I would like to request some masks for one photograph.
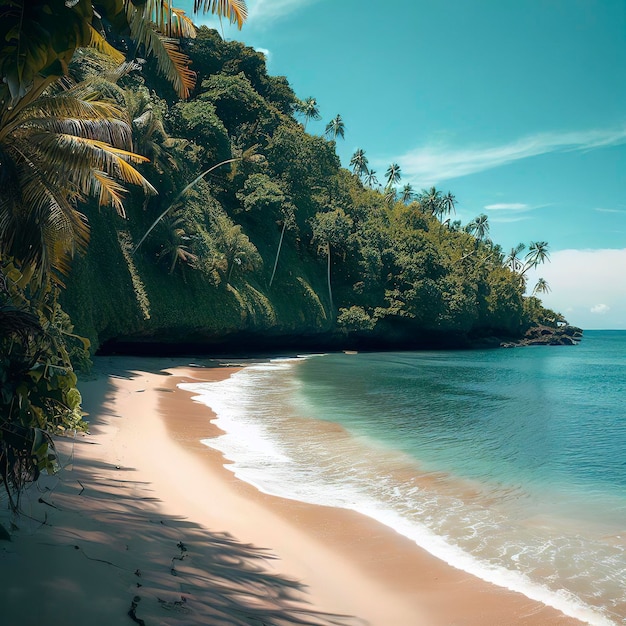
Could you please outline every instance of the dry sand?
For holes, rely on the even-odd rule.
[[[218,433],[207,407],[191,401],[190,394],[175,387],[180,382],[223,379],[235,370],[229,367],[201,368],[179,367],[176,360],[97,358],[97,379],[80,385],[91,432],[57,444],[65,470],[53,477],[46,477],[25,493],[11,542],[0,541],[0,625],[5,626],[104,626],[143,623],[147,626],[331,624],[386,626],[443,626],[568,625],[581,623],[522,595],[495,586],[453,568],[426,553],[409,540],[364,516],[348,511],[303,504],[262,494],[224,468],[222,455],[199,442]],[[2,511],[0,521],[9,526],[11,516]]]

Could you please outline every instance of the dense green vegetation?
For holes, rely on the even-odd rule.
[[[121,80],[126,105],[132,117],[134,148],[152,159],[138,168],[159,193],[147,199],[138,193],[126,202],[126,220],[104,212],[90,215],[92,237],[88,254],[76,260],[62,300],[78,330],[98,345],[110,340],[200,343],[227,348],[299,346],[369,347],[460,346],[479,336],[519,336],[541,311],[524,297],[523,258],[516,267],[488,237],[487,217],[481,215],[464,227],[452,219],[455,197],[432,188],[415,194],[409,184],[401,188],[401,168],[392,163],[386,173],[384,189],[377,186],[362,149],[353,155],[350,172],[340,166],[334,144],[346,131],[340,114],[327,123],[325,137],[310,135],[304,128],[308,119],[319,115],[314,97],[300,102],[284,78],[267,75],[263,55],[237,42],[224,42],[217,32],[203,27],[185,49],[197,74],[197,84],[189,100],[178,100],[149,65]],[[84,54],[73,70],[83,76],[89,64]]]
[[[316,98],[298,99],[284,77],[268,76],[263,55],[239,43],[223,41],[217,32],[203,27],[197,33],[180,11],[167,20],[156,10],[160,3],[113,0],[99,4],[99,14],[88,1],[13,2],[0,10],[0,33],[7,43],[0,54],[0,182],[4,191],[0,202],[0,466],[5,487],[18,487],[55,463],[45,433],[80,428],[80,401],[73,366],[88,363],[89,355],[102,346],[137,350],[148,344],[160,349],[211,350],[368,348],[463,347],[488,337],[516,338],[537,321],[556,325],[558,315],[543,309],[535,296],[524,297],[526,271],[547,258],[547,243],[532,243],[525,258],[521,246],[507,255],[488,238],[489,220],[481,214],[465,226],[453,219],[455,196],[434,188],[417,192],[403,182],[399,165],[389,164],[382,187],[362,148],[354,152],[349,170],[342,168],[334,148],[350,128],[338,113],[326,125],[323,137],[306,132],[308,120],[321,118]],[[245,17],[244,1],[195,3],[240,23]],[[549,289],[544,281],[535,287],[537,293]]]

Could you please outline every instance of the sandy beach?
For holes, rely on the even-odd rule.
[[[304,504],[262,494],[224,468],[222,455],[199,441],[218,434],[207,407],[191,400],[191,394],[177,388],[178,383],[221,380],[238,369],[232,366],[199,368],[181,365],[180,360],[97,357],[94,379],[80,384],[91,432],[57,442],[63,470],[55,476],[45,477],[23,494],[21,515],[15,518],[3,509],[0,520],[7,528],[12,525],[12,541],[0,541],[0,600],[3,626],[144,624],[149,625],[330,625],[415,626],[566,625],[582,623],[547,606],[459,571],[426,553],[409,540],[370,519],[353,512]]]

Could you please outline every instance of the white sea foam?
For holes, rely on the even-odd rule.
[[[551,581],[551,586],[532,579],[524,567],[542,557],[543,553],[558,554],[562,546],[555,544],[526,545],[516,541],[493,546],[490,538],[506,534],[506,519],[481,505],[469,506],[457,495],[423,488],[418,484],[398,484],[385,469],[385,463],[392,459],[388,452],[374,449],[364,451],[364,442],[345,433],[319,428],[313,420],[309,420],[310,429],[305,426],[302,404],[296,405],[291,401],[300,384],[290,372],[299,359],[280,359],[250,366],[223,381],[212,383],[180,384],[181,388],[197,393],[194,399],[210,406],[217,416],[214,422],[225,434],[202,442],[222,452],[229,463],[227,467],[238,477],[265,493],[315,504],[351,509],[375,519],[414,541],[418,545],[449,564],[492,583],[518,592],[595,626],[612,626],[614,622],[598,610],[580,600],[573,592],[559,587],[558,581]],[[491,562],[482,556],[490,553],[510,563],[510,568]],[[460,528],[465,529],[462,538],[456,534]],[[474,546],[471,554],[465,547]]]

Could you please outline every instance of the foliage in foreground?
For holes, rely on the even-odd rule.
[[[72,368],[70,351],[76,362],[88,362],[87,343],[74,335],[71,323],[58,304],[58,288],[48,284],[37,289],[27,279],[14,260],[8,259],[0,262],[0,477],[8,495],[10,506],[15,510],[18,506],[20,493],[25,484],[36,479],[42,471],[52,472],[56,471],[56,460],[50,434],[71,432],[87,428],[80,408],[81,396],[76,386],[77,378]]]

